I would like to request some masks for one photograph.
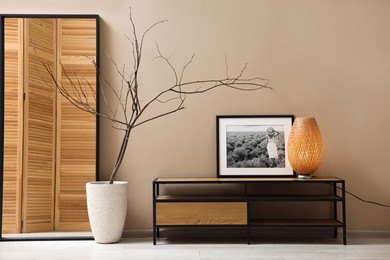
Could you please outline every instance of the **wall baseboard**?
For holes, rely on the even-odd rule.
[[[151,238],[153,236],[153,232],[152,229],[144,229],[140,230],[124,230],[122,236],[124,238]]]
[[[382,238],[386,238],[390,237],[390,230],[347,230],[347,236],[350,237],[371,237]],[[342,235],[342,233],[339,229],[339,235]]]

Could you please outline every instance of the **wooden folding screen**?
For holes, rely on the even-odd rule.
[[[2,227],[4,233],[16,233],[20,232],[21,221],[21,202],[22,158],[22,149],[18,148],[23,146],[22,138],[23,138],[22,128],[23,122],[23,115],[22,111],[23,105],[23,68],[21,67],[23,63],[23,37],[22,32],[23,20],[15,18],[5,19],[4,30],[6,40],[4,46],[5,50],[4,63],[4,78],[5,82],[4,97],[4,169],[3,173],[4,178],[3,193],[3,210]]]
[[[15,19],[7,18],[5,51],[5,123],[3,222],[3,233],[58,231],[78,231],[90,229],[86,208],[85,187],[86,182],[94,181],[96,176],[96,117],[76,108],[58,93],[50,77],[40,62],[44,61],[58,78],[67,88],[71,87],[67,78],[88,82],[87,88],[91,95],[90,103],[96,107],[95,100],[91,97],[96,96],[96,71],[89,59],[96,59],[96,19],[47,19]],[[21,38],[25,38],[24,45]]]
[[[55,68],[56,64],[56,20],[44,18],[40,19],[25,19],[25,39],[24,72],[24,90],[25,94],[24,109],[24,145],[23,149],[24,153],[23,180],[23,202],[22,211],[23,221],[22,232],[54,231],[54,203],[55,165],[55,139],[56,127],[55,123],[56,103],[56,98],[54,85],[52,81],[42,65],[41,60],[51,68]]]
[[[88,230],[90,229],[86,207],[86,199],[85,186],[86,182],[95,180],[96,174],[96,136],[95,117],[73,106],[70,102],[60,95],[58,95],[58,114],[57,118],[58,136],[57,154],[56,211],[56,230],[66,231],[71,230]],[[89,102],[93,107],[97,106],[94,99],[96,87],[96,71],[94,66],[89,59],[96,59],[96,19],[59,19],[58,23],[60,43],[59,50],[59,60],[63,67],[59,72],[60,79],[66,88],[71,92],[72,87],[68,77],[77,85],[82,84],[84,89],[89,92]]]

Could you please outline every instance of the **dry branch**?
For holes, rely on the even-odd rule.
[[[184,77],[185,73],[192,63],[194,59],[194,54],[181,69],[179,75],[177,70],[173,65],[168,58],[163,55],[157,43],[156,47],[158,55],[155,59],[162,59],[172,72],[175,78],[174,83],[150,99],[143,102],[140,101],[140,94],[141,90],[139,80],[139,72],[142,59],[142,54],[145,37],[156,26],[167,21],[159,21],[148,28],[142,35],[140,41],[136,32],[136,28],[130,8],[129,17],[132,32],[131,36],[125,36],[131,42],[132,50],[133,68],[131,72],[126,72],[125,67],[120,68],[114,60],[110,57],[109,58],[121,80],[121,86],[117,88],[110,84],[98,67],[94,59],[90,60],[94,66],[102,84],[106,89],[99,87],[101,99],[105,102],[110,114],[102,113],[92,106],[90,100],[96,101],[97,94],[93,92],[90,98],[88,94],[88,89],[91,90],[92,86],[82,78],[73,75],[70,77],[62,66],[68,88],[64,86],[64,81],[57,81],[54,74],[48,65],[41,61],[46,70],[55,84],[59,93],[71,103],[78,108],[89,113],[106,119],[111,121],[114,128],[125,132],[117,158],[110,179],[112,184],[120,167],[127,149],[129,140],[133,129],[144,124],[177,112],[183,110],[186,99],[188,95],[202,94],[223,87],[241,91],[254,91],[262,89],[272,89],[268,85],[269,80],[258,77],[252,78],[243,78],[246,68],[246,63],[236,76],[230,76],[227,58],[225,58],[226,72],[226,76],[222,78],[215,78],[192,81],[184,81]],[[145,112],[154,104],[163,104],[172,102],[176,100],[177,103],[174,107],[160,112],[149,117],[144,116]],[[115,100],[115,107],[109,102],[107,96],[111,93]]]

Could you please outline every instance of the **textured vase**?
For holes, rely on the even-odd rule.
[[[315,118],[311,117],[297,117],[294,121],[293,125],[290,132],[288,142],[288,158],[291,165],[297,174],[298,172],[300,178],[310,177],[310,174],[314,173],[319,167],[321,163],[323,151],[323,144],[321,134]]]
[[[91,227],[94,238],[97,243],[117,243],[121,238],[125,222],[127,209],[127,187],[128,183],[123,181],[115,181],[112,185],[107,182],[91,182],[86,184],[88,214]]]

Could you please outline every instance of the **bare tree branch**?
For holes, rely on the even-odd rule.
[[[100,79],[101,85],[97,94],[94,90],[94,86],[88,82],[85,78],[79,76],[73,71],[70,76],[63,66],[61,68],[65,77],[60,81],[57,80],[55,74],[45,62],[40,60],[60,94],[74,106],[93,115],[102,117],[112,122],[112,127],[117,130],[124,131],[124,135],[110,179],[112,184],[122,163],[129,141],[133,129],[150,122],[178,112],[185,108],[185,102],[188,96],[205,93],[220,88],[227,88],[240,91],[255,91],[263,89],[273,89],[268,86],[270,80],[259,77],[248,78],[244,77],[247,67],[246,63],[236,76],[230,76],[227,56],[225,54],[225,76],[220,78],[204,79],[189,81],[184,80],[186,72],[194,60],[194,53],[191,57],[180,70],[175,67],[167,56],[164,56],[156,41],[156,47],[158,55],[155,59],[162,59],[165,65],[170,69],[174,76],[174,83],[159,92],[149,99],[140,101],[140,93],[143,88],[139,80],[139,74],[143,51],[144,42],[148,33],[154,28],[159,25],[166,22],[166,20],[160,21],[153,24],[144,31],[140,39],[137,34],[136,28],[130,7],[129,15],[131,34],[130,36],[125,36],[131,43],[132,55],[132,72],[126,72],[126,65],[120,67],[109,55],[108,58],[115,68],[121,82],[119,87],[114,87],[107,79],[98,67],[94,59],[90,59]],[[109,114],[102,113],[96,110],[92,102],[96,102],[96,98],[99,93],[109,110]],[[155,113],[146,115],[146,111],[149,111],[151,106],[156,106]],[[109,102],[106,94],[112,93],[113,101]],[[113,102],[116,107],[111,107]],[[170,102],[170,106],[164,105]],[[121,115],[118,114],[120,110]]]
[[[156,41],[156,46],[159,56],[158,56],[154,59],[163,59],[168,65],[171,69],[174,75],[175,79],[175,83],[176,85],[180,83],[179,82],[178,76],[176,70],[169,60],[169,58],[167,58],[162,55],[158,45]]]

